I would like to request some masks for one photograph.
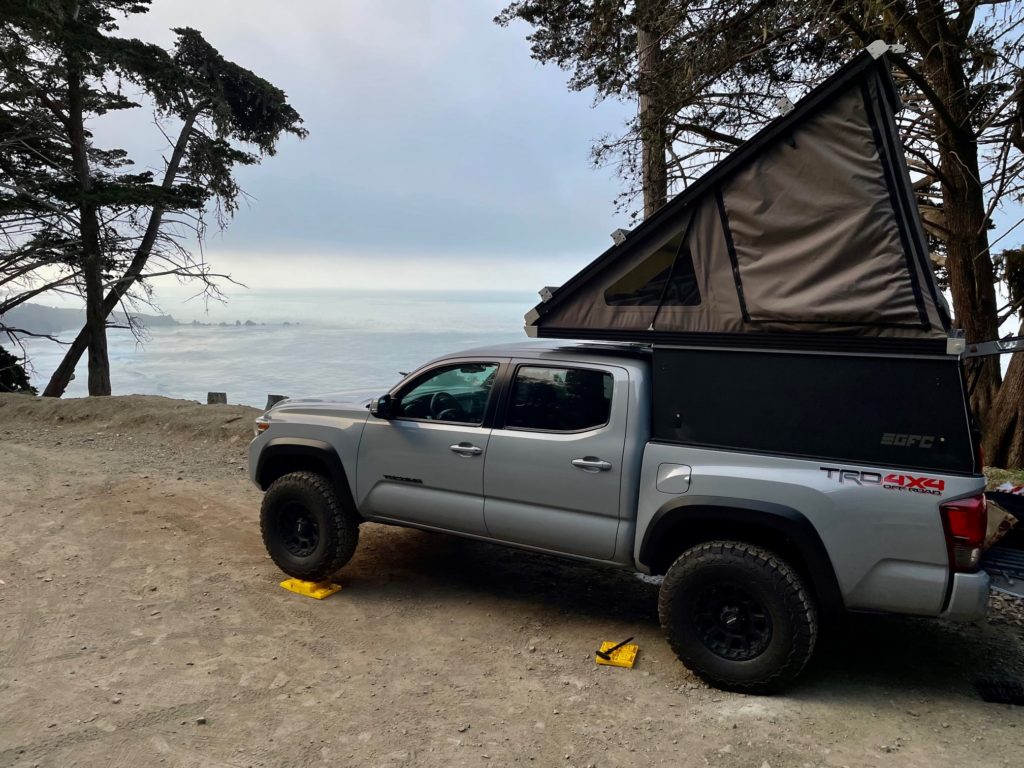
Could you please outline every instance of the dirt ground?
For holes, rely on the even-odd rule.
[[[1022,673],[1024,612],[996,600],[989,621],[966,626],[888,617],[853,617],[827,635],[806,674],[787,695],[768,698],[721,693],[700,684],[676,661],[661,636],[656,617],[656,586],[625,574],[419,531],[366,525],[356,558],[340,575],[343,591],[321,603],[280,589],[281,575],[265,554],[258,532],[259,492],[248,482],[243,464],[253,410],[137,396],[57,402],[0,394],[0,766],[702,766],[780,768],[791,766],[1019,766],[1024,764],[1024,709],[981,702],[971,685],[975,675],[999,666]],[[635,670],[597,667],[592,652],[599,642],[635,635],[641,649]]]

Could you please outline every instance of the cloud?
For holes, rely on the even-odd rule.
[[[224,54],[283,88],[305,119],[310,135],[306,141],[284,138],[276,155],[257,167],[239,169],[238,178],[250,197],[224,234],[211,239],[208,252],[215,267],[222,253],[240,279],[263,280],[267,275],[258,254],[291,260],[293,271],[317,268],[320,274],[289,275],[297,281],[378,283],[382,264],[403,281],[456,282],[463,285],[494,272],[531,286],[558,281],[544,276],[548,270],[565,278],[563,263],[572,261],[572,273],[606,247],[608,232],[620,225],[612,202],[619,189],[609,171],[591,169],[588,158],[591,140],[620,126],[632,107],[610,103],[592,110],[591,95],[567,92],[564,73],[530,60],[525,27],[500,28],[491,22],[503,2],[316,0],[287,4],[269,0],[155,0],[150,13],[128,19],[121,32],[170,46],[173,26],[195,26]],[[158,165],[159,136],[142,114],[109,119],[108,143],[126,145],[143,165]],[[510,260],[529,265],[530,275],[507,268]]]
[[[561,284],[592,258],[584,253],[554,255],[520,254],[488,255],[423,251],[390,251],[342,250],[315,252],[308,251],[248,252],[209,249],[206,255],[215,270],[245,284],[245,288],[223,284],[229,296],[244,293],[246,288],[258,291],[279,290],[351,290],[514,291],[532,295],[543,286]],[[179,285],[174,278],[166,278],[155,283],[161,295],[184,297],[195,292]]]

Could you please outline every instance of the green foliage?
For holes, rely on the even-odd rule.
[[[932,177],[936,183],[921,187],[921,203],[941,211],[941,178],[935,156],[936,138],[950,134],[950,121],[978,140],[989,176],[983,180],[992,195],[1012,199],[1024,192],[1020,183],[1024,100],[1021,36],[1024,5],[990,0],[975,3],[895,4],[866,0],[771,0],[710,0],[698,4],[688,0],[514,0],[494,20],[504,26],[520,20],[532,27],[527,37],[533,58],[566,69],[571,90],[593,89],[598,98],[637,99],[640,85],[637,29],[649,29],[659,42],[649,93],[664,124],[669,151],[666,161],[670,183],[676,192],[777,115],[776,101],[784,95],[796,99],[875,39],[904,44],[909,51],[901,58],[899,83],[906,96],[907,110],[901,123],[914,171]],[[626,188],[619,204],[629,211],[640,189],[640,124],[634,119],[622,136],[606,136],[594,145],[593,160],[599,165],[618,164]],[[965,74],[964,88],[953,83],[941,94],[935,88],[961,64]],[[940,250],[945,234],[937,226],[931,231]],[[1018,150],[1002,155],[1004,149],[1015,142]]]
[[[32,387],[23,366],[19,362],[17,358],[0,346],[0,392],[24,393],[34,395],[38,394],[36,389]]]
[[[494,21],[505,26],[519,19],[534,27],[528,37],[535,60],[555,64],[569,72],[569,88],[576,90],[592,88],[599,99],[635,100],[642,92],[649,100],[655,123],[661,125],[669,152],[666,161],[669,186],[678,191],[776,114],[775,101],[797,84],[820,79],[845,59],[849,35],[792,34],[806,22],[809,11],[804,3],[740,0],[697,4],[682,0],[518,0],[505,8]],[[641,153],[644,131],[639,114],[628,124],[625,135],[603,137],[592,147],[595,166],[617,165],[625,187],[619,199],[620,208],[631,212],[642,188]],[[656,40],[657,54],[639,66],[639,30]]]
[[[205,290],[216,292],[205,261],[193,258],[186,245],[191,234],[202,239],[211,210],[221,227],[235,211],[241,191],[233,175],[237,165],[253,165],[276,152],[277,143],[286,133],[303,139],[302,119],[279,88],[223,56],[193,28],[178,28],[172,50],[116,34],[120,18],[149,11],[149,0],[5,0],[0,27],[0,235],[8,248],[0,254],[0,314],[42,287],[83,289],[92,317],[106,316],[134,286],[145,299],[149,273],[202,280]],[[141,110],[150,101],[169,147],[162,175],[138,169],[123,148],[104,146],[96,119],[111,112]],[[105,366],[104,343],[91,359]],[[105,333],[102,324],[91,323],[89,334]],[[129,87],[144,94],[139,100],[125,95]],[[73,345],[67,356],[81,355],[82,345]],[[62,374],[66,381],[75,366],[73,360]],[[176,227],[163,226],[172,217]]]
[[[1010,483],[1013,485],[1024,485],[1024,470],[1019,470],[1002,469],[994,467],[984,467],[984,473],[986,480],[986,490],[994,490],[1005,483]]]
[[[515,20],[525,21],[534,28],[528,37],[533,58],[544,63],[553,63],[570,72],[569,87],[573,90],[595,89],[599,98],[626,96],[635,91],[638,10],[636,4],[611,0],[518,0],[505,8],[494,20],[505,27]]]
[[[227,211],[234,211],[239,190],[231,175],[235,164],[255,165],[261,155],[272,155],[282,133],[305,137],[301,118],[281,90],[245,68],[225,59],[193,28],[176,29],[177,42],[171,53],[149,43],[115,36],[117,16],[147,12],[149,2],[106,0],[78,3],[78,20],[69,19],[66,3],[55,0],[7,0],[10,10],[0,22],[0,100],[15,107],[0,114],[0,134],[20,137],[0,147],[0,215],[19,210],[39,210],[45,200],[69,213],[85,199],[98,206],[112,208],[115,216],[143,206],[163,205],[166,209],[202,211],[213,198]],[[139,109],[140,105],[121,92],[125,80],[145,89],[164,118],[197,121],[183,166],[182,190],[156,183],[151,171],[131,173],[133,163],[124,149],[102,147],[93,142],[88,151],[93,178],[92,190],[83,191],[73,176],[72,143],[62,122],[67,108],[67,66],[72,56],[80,56],[85,88],[86,121],[116,111]],[[253,146],[255,153],[233,147],[233,141]]]
[[[174,30],[178,36],[173,59],[179,71],[189,78],[190,101],[204,104],[208,110],[218,137],[231,138],[256,146],[261,153],[272,155],[279,137],[286,132],[304,138],[308,133],[301,128],[302,118],[288,103],[284,92],[247,69],[225,59],[193,28],[178,28]]]

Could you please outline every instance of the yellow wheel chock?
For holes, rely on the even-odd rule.
[[[281,587],[292,592],[319,600],[323,599],[341,590],[341,585],[329,581],[315,582],[305,581],[298,579],[291,578],[285,580],[280,583]]]
[[[608,641],[602,642],[600,649],[595,652],[595,662],[600,665],[606,665],[633,669],[639,649],[638,644],[630,644],[631,637],[619,643]]]

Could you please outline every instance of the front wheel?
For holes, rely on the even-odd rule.
[[[782,559],[762,548],[740,542],[712,541],[687,549],[668,570],[659,593],[659,617],[671,648],[689,669],[716,688],[748,693],[769,693],[778,691],[798,676],[812,655],[818,632],[817,610],[798,573]]]
[[[311,472],[302,471],[287,474],[275,480],[265,494],[261,510],[261,531],[266,549],[279,568],[290,576],[307,581],[318,581],[328,578],[350,560],[358,544],[358,521],[339,499],[330,481],[324,476]]]

